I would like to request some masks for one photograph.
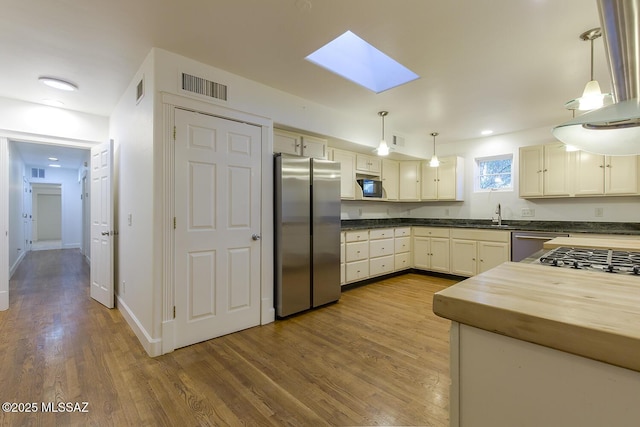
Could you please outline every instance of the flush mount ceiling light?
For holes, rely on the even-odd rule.
[[[611,94],[602,94],[598,81],[594,79],[594,40],[602,36],[601,28],[593,28],[581,34],[580,39],[584,41],[589,41],[591,49],[590,60],[590,80],[585,87],[581,97],[570,101],[565,104],[565,108],[572,110],[588,111],[600,108],[605,104],[605,97],[608,104],[612,103]]]
[[[52,77],[42,76],[38,80],[47,86],[66,91],[73,91],[78,90],[78,86],[68,81],[61,79]]]
[[[304,58],[311,62],[362,86],[376,93],[380,93],[392,88],[409,82],[419,78],[419,76],[365,41],[350,31],[348,31]]]
[[[603,155],[631,155],[640,154],[640,83],[640,60],[640,29],[638,17],[640,13],[640,0],[598,0],[598,6],[600,21],[603,31],[606,49],[616,103],[587,113],[555,127],[552,132],[555,137],[566,144],[574,146],[581,150]]]
[[[439,167],[440,163],[440,162],[436,154],[436,150],[435,148],[436,144],[435,139],[440,134],[436,132],[432,132],[431,135],[433,138],[433,155],[430,161],[429,166],[432,167]]]
[[[388,116],[388,111],[381,111],[377,113],[381,117],[382,121],[382,137],[377,149],[377,154],[381,156],[385,156],[389,154],[389,149],[388,144],[387,144],[385,139],[384,124],[384,119],[387,114]]]

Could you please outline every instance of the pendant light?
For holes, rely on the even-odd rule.
[[[384,126],[384,119],[387,114],[388,116],[388,111],[381,111],[377,113],[381,117],[382,121],[382,136],[381,140],[377,149],[377,154],[380,156],[387,156],[389,153],[389,148],[387,144],[385,139]]]
[[[601,91],[599,84],[594,78],[594,60],[593,62],[594,54],[594,48],[593,41],[602,36],[601,28],[595,28],[581,34],[580,37],[583,41],[590,41],[591,48],[590,59],[590,80],[586,85],[581,98],[579,100],[578,110],[587,111],[602,107],[604,102],[604,95]]]
[[[436,132],[432,132],[431,135],[433,138],[433,155],[430,161],[429,166],[432,167],[439,167],[440,163],[440,162],[436,154],[435,145],[436,144],[435,139],[440,134]]]
[[[580,150],[603,155],[640,155],[640,84],[640,62],[636,60],[640,55],[640,22],[637,18],[640,10],[640,0],[598,0],[598,9],[613,87],[615,103],[581,115],[554,128],[552,132],[555,137],[566,144],[574,145]]]

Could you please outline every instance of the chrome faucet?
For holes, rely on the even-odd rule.
[[[492,222],[499,226],[503,225],[502,224],[501,208],[501,204],[499,202],[494,213],[497,214],[497,218],[493,218],[492,216]]]

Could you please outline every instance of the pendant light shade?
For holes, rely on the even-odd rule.
[[[439,167],[440,163],[440,162],[436,154],[435,145],[435,139],[439,134],[436,132],[432,132],[431,135],[433,138],[433,155],[429,163],[430,167]]]
[[[387,156],[389,153],[389,148],[387,144],[385,139],[384,126],[384,119],[387,114],[388,116],[388,111],[381,111],[377,114],[381,117],[382,121],[382,137],[377,149],[377,154],[380,156]]]

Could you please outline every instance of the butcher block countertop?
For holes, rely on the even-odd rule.
[[[628,276],[591,271],[555,268],[541,265],[507,262],[493,269],[458,283],[435,294],[433,302],[433,312],[439,316],[467,325],[640,372],[640,277]]]
[[[544,243],[543,246],[546,249],[551,249],[559,247],[589,248],[598,249],[608,249],[626,251],[640,251],[640,239],[609,239],[582,237],[558,237]]]

